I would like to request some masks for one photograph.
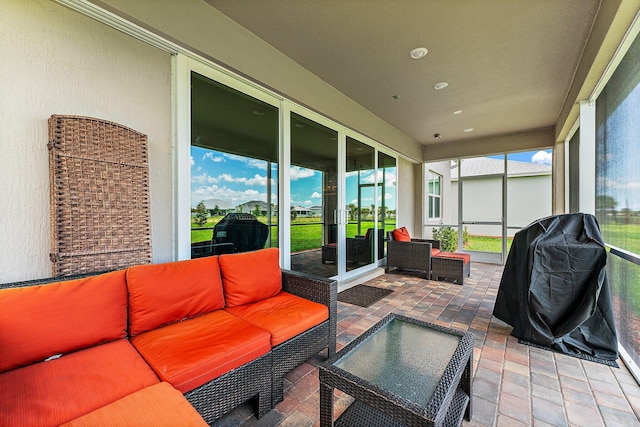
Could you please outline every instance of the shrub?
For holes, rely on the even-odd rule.
[[[457,239],[458,241],[457,233],[454,228],[447,226],[449,227],[440,227],[432,229],[433,239],[440,240],[441,244],[440,249],[445,252],[455,252],[457,248]]]

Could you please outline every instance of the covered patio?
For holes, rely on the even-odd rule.
[[[391,312],[473,334],[473,418],[463,426],[640,426],[639,346],[640,277],[640,177],[634,163],[639,155],[637,111],[640,104],[640,0],[541,0],[474,2],[415,1],[405,10],[390,0],[372,8],[365,2],[183,0],[179,2],[103,0],[1,0],[5,61],[1,70],[4,98],[0,111],[8,125],[0,129],[3,193],[0,227],[5,244],[0,247],[0,284],[51,277],[51,209],[47,119],[60,113],[100,118],[141,132],[148,140],[148,213],[142,216],[148,227],[148,262],[154,264],[191,259],[193,210],[200,201],[219,216],[230,209],[251,210],[269,222],[271,238],[267,246],[278,247],[280,268],[337,280],[340,291],[360,282],[394,292],[367,308],[338,301],[337,346],[339,351]],[[494,177],[501,187],[499,213],[502,258],[506,258],[506,235],[529,221],[515,221],[506,196],[508,178],[526,179],[509,172],[509,155],[548,150],[549,213],[589,212],[598,216],[608,249],[609,274],[617,310],[620,345],[632,353],[615,368],[525,345],[510,335],[511,327],[491,316],[504,266],[476,256],[463,286],[407,273],[381,274],[387,260],[373,242],[365,260],[349,258],[349,241],[371,230],[406,226],[416,238],[428,238],[451,217],[462,249],[465,223],[485,222],[493,226],[495,218],[463,216],[463,177],[469,190],[474,183],[463,172],[462,161],[501,156],[502,172],[480,175],[482,182]],[[259,420],[245,403],[214,422],[215,426],[319,426],[319,365],[328,357],[325,350],[286,374],[284,400]],[[292,235],[298,225],[322,227],[315,247],[297,248]],[[198,111],[198,80],[202,95],[215,86],[219,110],[204,96]],[[336,411],[344,411],[353,398],[336,391]],[[323,259],[321,248],[338,243],[330,259]],[[467,190],[483,198],[482,206],[493,206],[483,191]],[[295,224],[297,215],[313,220],[314,224]],[[305,177],[319,184],[313,188],[300,185]],[[543,204],[524,190],[531,204]],[[312,129],[325,140],[309,138]]]
[[[509,335],[511,327],[491,316],[502,273],[502,266],[473,262],[471,276],[462,286],[448,282],[428,281],[413,275],[387,274],[368,281],[366,285],[393,289],[393,293],[367,308],[338,301],[337,349],[341,348],[391,312],[397,313],[445,326],[474,333],[474,348],[473,417],[471,422],[464,421],[463,425],[478,426],[640,426],[640,388],[621,360],[619,369],[520,344],[517,339]],[[248,406],[241,406],[217,422],[214,426],[319,426],[319,385],[317,364],[325,360],[327,354],[321,353],[288,374],[284,401],[260,420],[255,419]],[[351,403],[351,398],[347,395],[336,392],[336,408],[340,412]]]

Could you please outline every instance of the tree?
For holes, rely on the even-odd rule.
[[[253,215],[256,217],[260,216],[261,212],[260,207],[258,204],[255,204],[255,209],[254,207]]]
[[[202,226],[207,222],[208,216],[208,212],[206,208],[204,203],[202,201],[197,204],[195,211],[194,222],[197,226]]]
[[[355,204],[352,203],[348,205],[349,213],[349,220],[351,221],[355,221],[357,216],[357,208]]]
[[[291,206],[291,219],[292,221],[296,219],[297,217],[297,212],[294,206]]]

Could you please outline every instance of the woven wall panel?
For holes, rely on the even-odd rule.
[[[133,265],[151,262],[149,185],[146,135],[112,122],[86,117],[53,115],[49,120],[49,158],[51,201],[51,255],[54,276],[63,276],[120,269]]]

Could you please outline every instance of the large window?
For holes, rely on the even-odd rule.
[[[551,175],[552,149],[521,152],[513,152],[489,156],[451,160],[446,165],[442,162],[428,164],[427,182],[428,216],[424,236],[439,239],[446,249],[452,251],[470,251],[474,259],[482,262],[503,263],[514,234],[534,220],[551,215],[552,195]],[[451,170],[441,175],[432,170],[442,171],[444,166]]]
[[[202,256],[218,253],[243,251],[278,245],[278,184],[278,156],[279,112],[278,108],[194,72],[191,77],[192,104],[191,141],[191,229],[192,257]]]
[[[431,171],[428,171],[428,219],[441,219],[442,215],[441,203],[442,195],[442,176]]]
[[[637,140],[640,133],[640,121],[638,117],[640,106],[640,38],[636,39],[596,102],[596,213],[605,242],[613,247],[608,262],[608,272],[611,285],[619,341],[634,360],[636,364],[640,364],[640,337],[637,332],[640,322],[640,231],[640,170],[637,163],[640,158],[640,145]]]

